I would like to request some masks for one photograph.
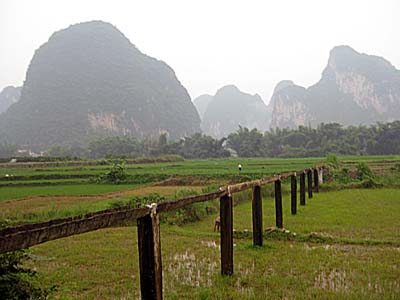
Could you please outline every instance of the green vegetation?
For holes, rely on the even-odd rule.
[[[0,299],[15,300],[27,299],[40,300],[44,300],[48,299],[48,295],[54,290],[54,286],[51,288],[46,288],[40,285],[40,284],[37,280],[37,273],[30,268],[24,267],[31,258],[29,253],[24,250],[16,250],[18,251],[9,252],[0,254]],[[0,224],[0,229],[9,225],[8,223],[2,221]]]
[[[129,155],[152,155],[177,154],[189,159],[200,158],[218,158],[229,157],[230,153],[224,148],[224,142],[241,157],[312,157],[325,156],[332,152],[338,155],[377,155],[400,154],[400,120],[390,123],[367,126],[354,126],[344,127],[337,123],[321,124],[316,128],[301,126],[297,129],[281,129],[277,128],[263,133],[255,129],[250,130],[239,126],[238,130],[219,140],[202,134],[195,134],[182,140],[168,143],[165,138],[160,138],[163,142],[140,141],[127,137],[117,137],[93,141],[89,146],[88,150],[92,157],[99,157]]]
[[[263,134],[256,129],[250,130],[246,128],[239,127],[238,131],[229,135],[227,142],[228,146],[235,150],[239,157],[264,157],[267,151],[265,142],[263,138]]]
[[[21,266],[26,263],[30,258],[27,252],[23,251],[16,251],[0,254],[0,298],[10,300],[32,299],[39,300],[46,300],[54,288],[47,288],[41,287],[37,281],[37,273],[28,268]]]
[[[143,145],[136,139],[132,137],[126,136],[118,136],[114,137],[109,137],[93,140],[88,144],[87,150],[91,158],[100,158],[116,156],[140,156],[143,152]]]
[[[219,234],[213,231],[213,223],[219,208],[219,199],[161,214],[161,228],[165,299],[275,299],[279,298],[302,299],[363,299],[367,298],[394,299],[400,292],[399,271],[400,223],[400,190],[392,187],[399,187],[400,172],[396,164],[400,161],[399,156],[369,157],[338,157],[330,154],[326,159],[320,158],[286,159],[252,159],[200,160],[145,164],[126,164],[123,168],[124,176],[133,181],[145,180],[151,184],[155,178],[167,179],[158,185],[148,186],[132,184],[99,184],[92,181],[82,184],[86,180],[104,175],[114,170],[117,164],[104,163],[93,165],[82,160],[82,165],[72,166],[63,161],[56,167],[43,164],[30,168],[14,167],[0,170],[4,174],[12,174],[15,178],[2,183],[43,182],[43,186],[0,187],[0,218],[12,223],[35,222],[76,215],[124,205],[138,207],[148,204],[216,190],[219,185],[301,169],[324,162],[332,167],[320,189],[311,199],[306,199],[306,206],[298,206],[297,216],[290,215],[289,180],[282,181],[285,231],[273,230],[275,215],[272,184],[263,187],[263,227],[272,229],[265,233],[265,246],[252,247],[251,190],[234,195],[234,264],[235,274],[230,278],[220,277]],[[37,281],[44,287],[55,286],[54,298],[59,299],[138,299],[140,290],[135,225],[128,222],[127,227],[110,228],[54,241],[32,247],[32,260],[24,262],[24,268],[37,270]],[[76,180],[78,184],[49,186],[51,181]],[[368,180],[373,180],[375,189],[362,189]],[[237,165],[240,161],[243,167],[242,173],[238,176]]]
[[[308,159],[294,159],[290,160],[276,159],[241,159],[240,162],[244,167],[239,177],[237,170],[237,165],[239,161],[234,159],[222,160],[216,159],[210,160],[177,161],[171,162],[130,164],[128,159],[124,171],[127,176],[123,182],[133,185],[154,183],[172,179],[181,184],[207,185],[217,182],[221,183],[242,181],[264,177],[279,173],[301,169],[316,164],[323,160],[316,158]],[[12,192],[16,191],[17,187],[21,187],[22,191],[27,191],[31,188],[36,191],[40,191],[42,187],[46,190],[49,185],[60,185],[53,190],[72,189],[83,190],[78,185],[94,184],[99,177],[110,171],[112,165],[109,160],[105,164],[92,165],[92,161],[83,162],[79,165],[70,166],[70,162],[59,162],[57,166],[53,166],[53,162],[48,165],[44,163],[33,164],[31,168],[26,168],[26,164],[8,164],[0,165],[0,199],[13,199],[13,195],[8,196],[8,191]],[[103,191],[102,184],[97,184],[99,189]],[[97,188],[93,185],[92,189]]]
[[[276,158],[272,159],[254,158],[237,158],[235,159],[224,159],[196,160],[153,163],[133,163],[128,160],[125,166],[126,176],[126,183],[133,184],[148,184],[168,179],[175,179],[189,183],[195,181],[203,185],[207,185],[213,182],[237,182],[269,176],[279,173],[298,170],[324,162],[325,158],[306,158],[286,159]],[[55,166],[55,162],[46,163],[6,164],[0,164],[0,190],[5,191],[13,186],[23,187],[39,185],[44,187],[48,185],[77,185],[82,184],[87,185],[90,181],[95,182],[98,177],[103,175],[112,168],[112,161],[78,161],[79,165],[75,165],[71,162],[58,162]],[[400,160],[400,156],[349,156],[340,158],[341,167],[353,172],[357,163],[366,162],[374,173],[386,173],[399,174],[395,166]],[[237,163],[241,163],[244,168],[238,176]],[[7,197],[7,194],[0,193],[1,197]]]
[[[22,198],[38,196],[63,195],[92,195],[105,193],[110,192],[121,191],[133,188],[139,185],[118,185],[118,186],[110,184],[106,185],[83,184],[81,185],[71,185],[63,186],[65,185],[47,186],[41,186],[7,187],[2,187],[0,190],[0,202],[8,200]]]
[[[284,197],[284,227],[291,232],[297,233],[298,238],[285,239],[278,235],[266,235],[265,246],[253,248],[251,235],[244,235],[234,241],[234,276],[224,279],[220,274],[219,234],[213,232],[213,223],[216,213],[196,222],[180,226],[163,223],[161,227],[165,299],[275,299],[279,298],[302,299],[395,299],[400,292],[399,225],[396,221],[400,216],[399,190],[350,190],[315,194],[305,207],[299,207],[297,216],[291,216],[289,210],[289,196]],[[130,227],[107,229],[49,242],[32,248],[34,254],[45,259],[31,264],[37,268],[45,285],[58,285],[56,296],[62,299],[135,299],[139,297],[138,259],[135,229]],[[234,207],[234,229],[251,231],[251,204],[248,200]],[[275,224],[272,197],[264,199],[264,228]]]
[[[128,175],[127,175],[126,171],[125,162],[123,162],[117,161],[119,162],[114,162],[114,163],[109,171],[104,174],[103,174],[96,179],[96,182],[101,183],[108,183],[117,184],[126,183]]]
[[[231,156],[231,152],[235,152],[240,157],[281,157],[285,158],[296,157],[319,157],[328,155],[332,153],[339,155],[383,155],[400,154],[400,120],[390,123],[365,126],[356,126],[344,127],[337,123],[321,124],[316,128],[301,126],[296,129],[281,129],[277,128],[263,133],[255,129],[250,130],[240,126],[238,130],[221,139],[216,139],[206,135],[198,133],[180,140],[168,142],[166,134],[161,134],[158,140],[141,140],[128,136],[116,136],[91,140],[86,148],[74,148],[70,146],[53,145],[47,152],[49,156],[70,157],[82,157],[99,158],[120,157],[127,158],[150,157],[168,155],[178,155],[187,159],[224,158]],[[10,157],[17,148],[8,144],[0,145],[0,157]]]
[[[235,133],[230,134],[227,138],[228,144],[240,155],[252,157],[256,156],[267,157],[308,157],[325,156],[330,153],[334,153],[338,155],[375,155],[400,154],[400,121],[395,121],[390,123],[367,126],[354,126],[344,127],[337,123],[321,124],[315,128],[300,126],[296,129],[284,129],[276,128],[262,134],[256,130],[249,130],[245,128],[241,128]],[[257,146],[252,149],[249,145],[254,145],[255,143]]]

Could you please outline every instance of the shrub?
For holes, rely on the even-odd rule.
[[[359,163],[358,163],[356,167],[356,175],[357,179],[361,181],[374,178],[374,176],[371,170],[367,164],[363,162]]]
[[[110,170],[104,174],[99,176],[96,180],[99,183],[111,183],[116,184],[125,183],[127,179],[128,176],[126,172],[125,162],[115,161],[112,166]]]
[[[49,294],[56,288],[54,287],[47,289],[40,287],[34,280],[37,274],[33,271],[29,269],[21,267],[21,264],[29,259],[29,255],[24,251],[20,250],[18,251],[8,252],[0,255],[0,299],[18,300],[23,299],[38,299],[36,300],[48,299]]]
[[[341,184],[347,184],[351,182],[352,180],[350,173],[348,168],[342,168],[341,170],[337,170],[333,172],[333,176],[336,181]]]

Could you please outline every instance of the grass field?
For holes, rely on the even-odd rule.
[[[42,193],[38,195],[33,194],[29,197],[18,198],[0,202],[0,219],[7,219],[9,223],[28,223],[44,221],[56,218],[63,218],[71,216],[82,215],[91,212],[107,209],[111,207],[113,203],[120,202],[126,202],[134,196],[140,197],[155,193],[162,196],[173,197],[178,191],[187,190],[195,192],[201,192],[201,187],[195,186],[142,186],[138,185],[135,187],[131,185],[122,186],[118,185],[100,185],[103,189],[95,190],[96,185],[92,185],[86,190],[83,189],[84,186],[78,186],[79,189],[73,191],[73,193],[67,193],[71,190],[66,189],[56,195],[51,195],[52,189],[49,194]],[[84,190],[89,192],[83,195]]]
[[[0,189],[0,202],[12,199],[24,198],[29,197],[38,196],[61,195],[92,195],[105,193],[110,192],[121,191],[133,188],[139,185],[115,185],[111,184],[107,185],[103,184],[86,184],[84,185],[65,185],[48,186],[44,185],[31,187],[32,186],[22,187],[4,187]]]
[[[328,234],[337,238],[338,243],[313,243],[309,241],[280,241],[267,239],[263,247],[253,247],[251,238],[241,238],[234,241],[234,265],[235,275],[231,278],[224,278],[219,275],[219,235],[212,231],[213,215],[201,221],[183,226],[161,225],[165,299],[397,299],[400,294],[400,221],[400,190],[375,190],[351,190],[318,194],[304,207],[300,207],[298,215],[292,216],[285,211],[284,226],[292,232],[303,234],[314,232]],[[37,260],[34,265],[40,273],[45,284],[60,286],[56,296],[61,299],[136,299],[140,296],[136,232],[136,227],[122,227],[102,230],[46,243],[31,249]],[[249,201],[234,207],[234,228],[250,230],[251,214]],[[273,225],[272,201],[265,200],[265,226]],[[359,240],[373,240],[393,243],[385,245],[361,245]],[[367,199],[366,203],[357,199]]]
[[[194,205],[195,209],[203,212],[199,221],[179,226],[171,225],[168,218],[161,218],[164,299],[400,299],[400,189],[392,188],[342,190],[318,193],[303,206],[298,206],[297,216],[290,215],[288,183],[283,182],[284,227],[291,233],[275,232],[266,236],[264,247],[252,247],[250,191],[234,195],[234,227],[237,232],[234,243],[234,276],[227,278],[220,275],[219,233],[213,232],[213,221],[217,214],[219,201],[215,200],[205,204],[214,208],[214,215],[204,215],[204,205]],[[118,185],[89,183],[89,179],[108,171],[111,166],[63,166],[51,167],[39,163],[33,168],[0,168],[0,219],[6,219],[12,223],[34,222],[80,214],[107,208],[119,201],[123,203],[135,196],[143,196],[155,193],[171,198],[183,191],[199,192],[208,187],[214,190],[220,185],[237,180],[266,177],[275,174],[302,169],[323,162],[324,158],[306,158],[302,159],[245,159],[209,160],[127,165],[127,172],[139,180],[146,175],[172,179],[168,184],[160,186],[150,182],[136,182]],[[31,248],[33,261],[29,263],[39,274],[40,281],[46,286],[57,285],[53,298],[61,299],[140,299],[136,226],[105,229],[49,242]],[[387,172],[400,160],[400,156],[378,157],[344,157],[341,163],[350,168],[359,162],[367,162],[376,173]],[[263,189],[264,228],[275,226],[275,211],[271,184]],[[243,165],[242,178],[236,178],[238,161]],[[13,179],[5,178],[5,174],[14,175]],[[1,186],[11,183],[16,186]],[[178,211],[176,217],[183,213]]]
[[[222,175],[233,175],[237,174],[237,165],[240,161],[243,167],[242,174],[244,175],[260,177],[274,174],[303,169],[323,162],[326,158],[300,158],[292,159],[237,158],[233,159],[221,159],[199,160],[176,162],[141,164],[127,165],[127,171],[129,175],[149,175],[191,176],[218,177]],[[78,183],[84,179],[97,176],[109,170],[110,166],[81,166],[63,167],[62,162],[60,167],[48,167],[44,164],[30,168],[22,168],[21,166],[9,167],[13,164],[3,164],[8,167],[0,167],[0,183],[11,183],[16,181],[9,179],[11,175],[18,177],[18,181],[42,181],[46,179],[65,179],[74,180]],[[366,156],[356,157],[348,156],[340,158],[343,163],[351,164],[363,161],[369,163],[372,167],[375,166],[381,167],[389,162],[394,162],[388,165],[394,165],[395,162],[400,162],[400,156]],[[9,177],[5,177],[7,173]]]

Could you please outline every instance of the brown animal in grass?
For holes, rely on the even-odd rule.
[[[221,221],[219,215],[214,221],[214,232],[216,231],[220,231]]]

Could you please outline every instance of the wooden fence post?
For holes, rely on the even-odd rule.
[[[308,198],[312,198],[312,171],[310,168],[307,172],[307,180],[308,194]]]
[[[319,184],[318,169],[316,168],[312,171],[314,172],[313,176],[314,174],[314,192],[318,193],[319,191]]]
[[[322,167],[321,167],[318,174],[319,182],[319,184],[323,184],[323,172],[324,168]]]
[[[280,180],[276,180],[275,183],[275,201],[276,221],[276,226],[279,228],[283,228],[283,221],[282,202],[281,183],[281,181]]]
[[[253,235],[253,244],[255,245],[262,246],[263,242],[263,223],[262,206],[262,202],[261,187],[256,185],[253,189],[252,210]]]
[[[162,300],[162,274],[161,253],[160,228],[159,217],[156,210],[158,205],[154,203],[151,206],[151,214],[138,219],[137,220],[138,239],[139,257],[140,278],[141,294],[141,299],[150,300]]]
[[[291,214],[294,215],[297,213],[297,183],[296,174],[292,176],[291,177]]]
[[[232,199],[231,195],[226,195],[220,198],[220,209],[221,231],[221,267],[221,274],[229,276],[233,274],[233,208]]]
[[[303,171],[300,175],[300,205],[306,205],[305,194],[305,174]]]

